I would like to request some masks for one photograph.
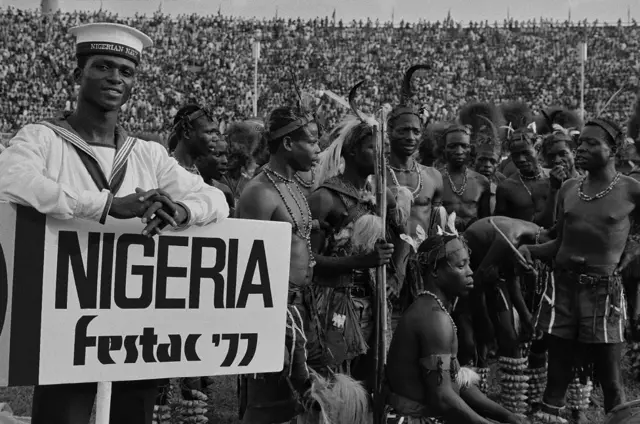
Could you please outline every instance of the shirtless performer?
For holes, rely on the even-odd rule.
[[[433,228],[432,222],[438,217],[432,215],[432,210],[441,206],[443,189],[442,175],[434,168],[423,166],[414,159],[414,155],[419,147],[422,131],[422,124],[418,110],[408,104],[411,94],[411,78],[414,72],[423,65],[419,65],[410,68],[404,76],[401,104],[393,109],[388,117],[387,128],[390,147],[387,169],[387,180],[390,188],[407,187],[414,198],[408,222],[408,229],[410,237],[417,238],[421,234],[428,234]],[[422,288],[422,284],[418,269],[412,258],[411,246],[406,243],[400,243],[395,246],[394,257],[392,263],[393,272],[388,278],[389,298],[394,308],[392,322],[401,315]]]
[[[521,131],[526,129],[534,120],[533,113],[527,104],[520,102],[512,102],[500,105],[500,110],[505,120],[506,127],[514,131]],[[511,156],[509,156],[499,164],[498,170],[507,178],[509,178],[517,174],[518,169],[515,165]]]
[[[442,202],[448,214],[456,212],[456,227],[458,231],[463,231],[475,220],[486,217],[490,215],[490,184],[487,178],[468,168],[471,148],[470,139],[471,133],[469,127],[458,125],[453,125],[445,132],[442,142],[441,148],[446,164],[440,171],[443,177],[443,187]]]
[[[373,344],[373,336],[376,325],[374,318],[375,268],[389,263],[393,253],[393,245],[384,241],[378,242],[381,236],[381,221],[376,212],[375,197],[367,178],[375,172],[375,141],[372,132],[375,121],[365,116],[361,119],[347,116],[339,126],[342,130],[332,146],[339,146],[345,164],[343,173],[327,180],[308,198],[313,217],[319,221],[334,223],[329,230],[312,231],[312,244],[317,264],[314,273],[320,320],[323,327],[323,341],[327,352],[327,363],[331,369],[350,374],[363,381],[369,381],[374,374],[373,363],[365,356]],[[395,216],[395,199],[388,189],[389,217]]]
[[[498,108],[492,104],[486,103],[470,103],[461,109],[459,115],[459,120],[462,125],[469,125],[471,128],[471,143],[472,147],[471,156],[474,170],[488,179],[490,184],[490,215],[495,209],[497,185],[507,178],[497,170],[501,158],[502,148],[502,144],[498,128],[503,124],[504,118]]]
[[[288,325],[294,328],[303,326],[307,341],[306,352],[309,366],[319,365],[320,353],[318,345],[318,337],[311,293],[311,283],[314,263],[310,237],[312,222],[311,212],[304,195],[293,177],[296,171],[307,171],[313,166],[319,152],[316,124],[310,116],[300,116],[289,108],[277,108],[271,112],[266,127],[270,158],[262,172],[247,184],[238,202],[236,213],[236,218],[290,222],[293,226],[289,283],[289,304]],[[305,364],[292,375],[277,373],[244,377],[243,385],[246,392],[246,410],[243,417],[243,423],[262,423],[267,424],[287,422],[303,411],[298,399],[309,388],[308,371]],[[288,347],[289,360],[294,361],[299,346]],[[287,329],[287,343],[292,335]]]
[[[549,210],[549,203],[554,206],[553,202],[547,202],[550,190],[549,178],[542,168],[538,161],[538,154],[541,144],[540,138],[530,129],[512,131],[508,136],[508,147],[511,159],[518,169],[517,173],[501,183],[497,188],[495,215],[507,216],[513,218],[526,220],[549,228],[552,224],[552,214]]]
[[[451,223],[441,235],[434,235],[421,244],[419,251],[420,262],[425,279],[425,290],[403,315],[394,334],[387,361],[386,378],[386,401],[397,415],[403,416],[409,424],[445,423],[523,423],[526,419],[512,413],[489,399],[475,386],[478,376],[471,370],[460,367],[456,357],[458,340],[455,325],[449,311],[455,298],[469,294],[473,284],[468,248]]]
[[[549,176],[549,196],[552,196],[556,205],[558,192],[563,183],[569,179],[576,178],[580,176],[575,167],[574,151],[576,147],[574,140],[569,134],[567,130],[556,130],[552,134],[545,137],[542,143],[541,150],[541,155],[547,168],[550,169]],[[546,212],[551,212],[551,224],[556,221],[556,209],[554,208]]]
[[[289,295],[286,336],[285,365],[283,372],[245,376],[240,379],[240,403],[242,423],[269,424],[288,422],[305,411],[303,405],[308,404],[308,398],[320,392],[321,398],[332,398],[330,391],[336,386],[345,393],[359,393],[366,403],[366,393],[360,385],[346,378],[339,378],[337,385],[326,385],[322,380],[319,388],[315,383],[314,371],[322,371],[323,350],[319,342],[317,309],[311,285],[315,263],[311,245],[312,215],[303,191],[293,178],[295,171],[308,171],[317,160],[319,151],[317,127],[313,116],[284,107],[272,111],[266,125],[266,137],[270,154],[269,162],[263,167],[263,171],[248,183],[239,200],[236,211],[237,218],[288,222],[292,224],[291,255],[289,277]],[[333,413],[341,408],[331,404]],[[349,422],[360,422],[354,418]],[[351,405],[341,405],[347,408]]]
[[[615,153],[622,139],[621,131],[614,123],[603,119],[595,119],[586,123],[581,133],[576,158],[576,165],[589,172],[586,177],[567,181],[559,190],[558,205],[557,239],[541,245],[521,246],[519,250],[530,265],[533,257],[555,261],[554,278],[543,296],[538,323],[539,327],[548,334],[549,357],[548,382],[540,414],[564,422],[560,415],[566,391],[572,378],[575,359],[583,351],[587,351],[603,391],[605,413],[624,402],[624,392],[620,372],[626,315],[625,302],[620,273],[634,257],[635,249],[625,252],[632,216],[637,215],[636,205],[640,202],[640,183],[617,172],[615,168]]]

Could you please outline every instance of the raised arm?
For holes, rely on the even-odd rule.
[[[417,324],[417,334],[420,353],[420,366],[426,397],[423,401],[435,415],[442,416],[448,422],[478,424],[487,424],[488,421],[476,413],[460,396],[456,391],[452,379],[451,358],[456,355],[452,350],[453,341],[456,336],[450,318],[443,312],[429,314],[429,320],[421,320]]]
[[[25,125],[10,142],[10,146],[0,156],[0,200],[33,207],[40,212],[58,219],[68,219],[77,218],[104,223],[108,215],[110,205],[113,197],[109,191],[83,190],[69,185],[56,182],[47,172],[47,165],[51,155],[51,147],[60,142],[51,130],[42,125]]]
[[[157,143],[151,142],[146,142],[156,161],[156,174],[159,188],[168,193],[187,210],[189,216],[186,225],[205,225],[213,222],[217,222],[229,216],[230,209],[223,192],[217,188],[206,184],[200,176],[192,174],[179,165],[177,161],[168,155],[164,147]]]

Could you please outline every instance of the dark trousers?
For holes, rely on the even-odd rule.
[[[565,395],[568,387],[574,377],[574,372],[577,358],[580,358],[580,364],[589,361],[593,364],[595,378],[601,385],[604,397],[604,408],[606,414],[617,406],[625,402],[625,394],[621,379],[620,365],[622,360],[623,343],[609,344],[600,343],[596,344],[587,344],[554,336],[548,335],[546,341],[548,348],[548,366],[547,385],[543,399],[544,403],[557,407],[563,407],[565,403]]]
[[[31,424],[89,424],[97,390],[97,383],[83,383],[79,384],[36,386],[34,391]],[[156,397],[158,393],[158,380],[143,380],[140,381],[114,382],[112,386],[110,418],[110,424],[151,424]]]

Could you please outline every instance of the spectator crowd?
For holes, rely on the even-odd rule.
[[[243,119],[252,116],[254,65],[252,43],[261,40],[258,82],[259,88],[258,110],[260,116],[275,106],[289,103],[293,90],[290,75],[295,74],[302,89],[319,96],[322,106],[333,124],[345,110],[322,94],[326,89],[345,97],[349,87],[362,78],[371,78],[359,101],[365,111],[384,103],[397,104],[403,71],[412,64],[428,63],[433,69],[416,80],[417,99],[435,119],[452,119],[460,106],[471,100],[502,102],[519,100],[528,102],[534,110],[555,105],[576,109],[580,106],[580,60],[577,47],[586,37],[588,50],[585,72],[585,108],[588,115],[599,110],[615,91],[624,86],[623,91],[607,109],[609,117],[623,124],[629,114],[637,91],[640,68],[640,30],[635,23],[603,26],[596,23],[504,22],[500,23],[478,22],[463,26],[450,20],[434,23],[396,24],[367,21],[344,23],[327,17],[308,21],[279,19],[261,20],[222,16],[167,16],[159,12],[151,16],[122,17],[106,12],[79,12],[44,15],[37,11],[0,8],[0,55],[0,132],[9,133],[28,123],[49,116],[57,110],[74,109],[75,89],[71,71],[75,65],[73,38],[67,31],[71,26],[98,21],[119,22],[138,28],[154,40],[154,46],[145,51],[135,90],[122,115],[122,123],[129,131],[164,134],[178,109],[189,102],[209,105],[224,121]]]

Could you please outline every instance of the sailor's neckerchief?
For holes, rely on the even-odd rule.
[[[47,127],[53,131],[61,138],[73,146],[86,169],[99,190],[108,190],[115,195],[118,191],[123,183],[127,168],[129,155],[132,151],[137,139],[128,136],[125,130],[120,126],[116,126],[115,131],[115,145],[116,151],[110,178],[106,177],[90,145],[72,128],[67,119],[74,112],[66,111],[59,114],[54,117],[43,120],[37,123]]]

